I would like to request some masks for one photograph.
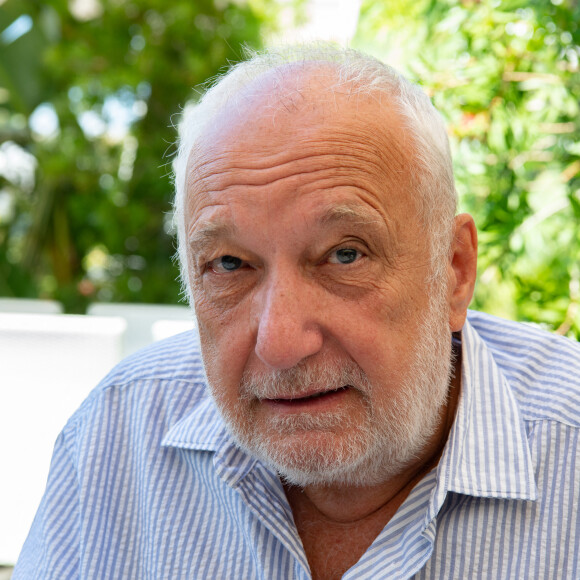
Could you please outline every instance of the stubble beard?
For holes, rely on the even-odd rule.
[[[211,394],[234,441],[243,449],[277,472],[284,481],[294,486],[331,485],[370,486],[382,483],[401,473],[418,458],[437,429],[441,408],[446,402],[451,370],[451,335],[448,325],[447,309],[442,288],[437,288],[433,293],[430,306],[420,322],[418,335],[414,344],[409,370],[398,392],[384,404],[379,406],[372,391],[381,387],[372,385],[364,371],[352,360],[304,360],[292,369],[279,370],[268,374],[245,372],[241,380],[239,406],[234,410],[227,404],[218,385],[208,381]],[[329,390],[345,386],[355,389],[362,403],[364,417],[354,417],[346,411],[296,414],[269,417],[266,426],[257,429],[251,402],[266,398],[286,397],[314,385]]]

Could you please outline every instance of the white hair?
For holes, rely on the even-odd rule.
[[[422,226],[429,237],[433,279],[442,274],[450,249],[453,220],[456,211],[457,197],[454,182],[451,157],[445,125],[441,117],[421,88],[406,79],[391,67],[372,57],[351,49],[320,44],[293,47],[271,48],[262,52],[248,54],[248,59],[232,66],[225,74],[216,77],[198,103],[185,108],[178,127],[178,150],[173,162],[175,191],[174,212],[178,237],[178,253],[184,289],[193,305],[189,281],[185,215],[187,192],[187,170],[191,151],[206,129],[227,108],[237,106],[236,99],[252,82],[266,74],[286,71],[289,64],[300,65],[307,74],[316,66],[332,70],[339,86],[347,84],[351,94],[383,95],[404,122],[415,151],[415,170],[411,176],[414,188],[415,201]],[[297,67],[291,70],[299,75],[301,69]]]

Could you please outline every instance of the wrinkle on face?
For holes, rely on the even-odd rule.
[[[203,152],[192,155],[189,174],[189,184],[196,190],[208,190],[206,184],[210,181],[215,191],[224,191],[235,185],[273,185],[279,180],[321,172],[331,168],[334,176],[348,176],[360,171],[370,172],[405,188],[412,157],[405,150],[381,143],[382,139],[377,138],[377,132],[362,133],[353,132],[338,136],[338,129],[317,127],[308,131],[312,134],[300,138],[291,132],[282,139],[274,139],[249,151],[242,147],[228,145],[225,149],[220,143],[210,139]]]

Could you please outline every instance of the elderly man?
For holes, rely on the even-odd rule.
[[[124,362],[103,381],[65,427],[58,441],[46,493],[14,578],[167,579],[578,578],[580,547],[579,346],[531,328],[466,311],[476,282],[476,230],[471,216],[457,215],[451,163],[444,125],[426,96],[387,66],[354,51],[314,47],[258,55],[230,70],[183,120],[175,165],[176,208],[183,279],[196,313],[200,337],[185,335],[154,345]]]

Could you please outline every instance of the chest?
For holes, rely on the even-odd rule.
[[[383,528],[380,524],[351,527],[329,527],[328,525],[302,522],[298,527],[311,572],[313,580],[339,580],[353,566],[357,563],[368,549]]]
[[[363,517],[349,522],[332,521],[317,510],[304,494],[287,488],[287,496],[291,505],[295,523],[314,580],[338,580],[362,558],[396,512],[402,501],[402,497],[389,505],[385,505]]]

